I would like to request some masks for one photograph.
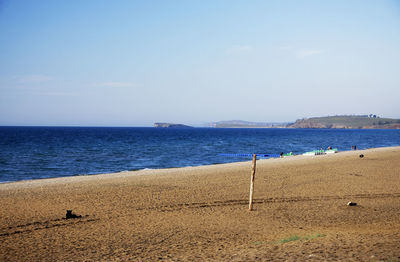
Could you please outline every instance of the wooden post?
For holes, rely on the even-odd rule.
[[[253,202],[254,184],[256,168],[256,154],[253,154],[252,168],[251,173],[250,189],[249,202],[249,211],[252,211],[253,207]]]

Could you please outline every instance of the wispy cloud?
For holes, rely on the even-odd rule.
[[[292,46],[287,45],[285,46],[280,46],[279,49],[282,50],[289,50],[290,51],[294,49]]]
[[[112,81],[110,82],[104,82],[96,83],[92,84],[92,86],[97,87],[132,87],[136,86],[136,84],[131,82],[126,82]]]
[[[21,84],[32,84],[49,82],[50,81],[54,78],[48,75],[40,74],[30,74],[28,75],[15,76],[13,77],[14,81],[15,81]]]
[[[324,51],[323,50],[311,49],[303,49],[296,51],[296,58],[301,59],[303,59],[307,57],[312,56],[318,55],[324,53]]]
[[[282,51],[290,54],[294,56],[295,58],[300,59],[304,59],[311,56],[320,55],[320,54],[325,53],[325,51],[320,49],[303,48],[301,49],[297,48],[290,45],[284,45],[277,48]]]
[[[232,54],[236,54],[247,53],[253,50],[253,48],[251,46],[247,45],[241,45],[237,46],[233,46],[225,51],[227,52],[225,53]]]
[[[49,96],[76,96],[80,95],[78,93],[68,92],[44,92],[40,93],[40,95]]]

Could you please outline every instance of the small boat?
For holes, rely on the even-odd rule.
[[[324,150],[316,150],[312,151],[303,153],[303,155],[307,155],[311,156],[318,155],[322,155],[326,154]]]
[[[310,155],[308,156],[320,155],[336,153],[338,152],[338,149],[336,148],[332,149],[324,150],[320,149],[322,150],[316,150],[308,152],[303,153],[303,155]]]
[[[331,149],[325,150],[325,153],[328,154],[337,153],[338,151],[338,149],[336,148]]]

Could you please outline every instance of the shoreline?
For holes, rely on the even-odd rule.
[[[129,171],[123,171],[107,173],[76,175],[57,177],[33,179],[29,180],[24,180],[5,182],[0,182],[0,190],[1,190],[2,185],[17,184],[33,184],[42,182],[50,184],[58,182],[56,180],[68,182],[72,182],[76,180],[107,179],[125,177],[149,175],[158,176],[167,173],[185,171],[207,169],[219,167],[228,167],[233,165],[238,166],[248,165],[253,160],[249,159],[250,160],[216,164],[193,166],[150,169],[146,168],[144,169]],[[328,154],[312,156],[306,156],[301,154],[297,155],[288,156],[280,158],[257,159],[257,163],[268,161],[268,163],[281,163],[285,161],[292,161],[297,160],[330,157],[337,155],[350,154],[358,152],[361,153],[377,151],[381,150],[384,151],[392,149],[400,149],[400,146],[391,146],[389,147],[382,147],[363,149],[342,151],[332,154]]]

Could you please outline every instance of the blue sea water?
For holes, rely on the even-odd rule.
[[[352,145],[356,145],[360,149],[400,145],[400,130],[353,130],[331,129],[226,129],[204,128],[172,129],[144,128],[92,127],[0,127],[0,182],[67,176],[105,173],[132,170],[151,169],[205,165],[249,160],[249,158],[237,157],[228,157],[220,154],[248,154],[255,153],[264,154],[268,153],[275,154],[290,152],[297,154],[330,146],[337,148],[341,151],[350,150]]]

